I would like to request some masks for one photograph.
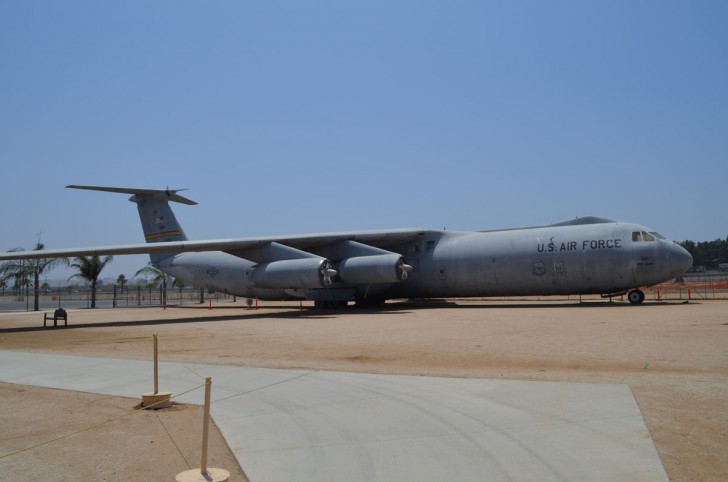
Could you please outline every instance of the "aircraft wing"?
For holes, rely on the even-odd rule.
[[[311,249],[343,241],[354,241],[383,249],[415,240],[423,235],[428,230],[407,228],[406,229],[362,231],[285,236],[275,236],[255,238],[244,238],[209,240],[160,242],[110,246],[104,246],[34,251],[17,251],[0,253],[0,261],[20,259],[118,255],[218,251],[222,251],[243,258],[255,261],[257,249],[273,243],[280,244],[301,250]]]

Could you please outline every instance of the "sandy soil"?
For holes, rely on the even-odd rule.
[[[163,346],[162,360],[237,365],[459,377],[627,384],[631,387],[670,479],[678,481],[728,480],[728,409],[728,301],[646,303],[640,307],[621,303],[558,301],[459,301],[447,303],[392,303],[377,311],[337,311],[299,310],[299,303],[263,303],[260,310],[246,310],[243,303],[223,303],[212,306],[189,305],[163,310],[159,308],[71,311],[69,328],[42,329],[42,317],[39,313],[0,315],[0,349],[141,359],[151,359],[151,334],[158,334]],[[55,430],[39,431],[39,435],[55,435]],[[6,442],[0,442],[0,451],[7,450]]]
[[[133,409],[140,401],[125,398],[0,383],[0,424],[3,434],[0,438],[0,457],[30,447],[31,449],[0,459],[0,480],[153,481],[174,480],[176,475],[192,468],[199,468],[201,463],[201,445],[199,441],[202,425],[202,406],[174,404],[169,409],[150,411]],[[230,481],[248,481],[217,428],[211,425],[208,449],[208,467],[223,468],[231,473]],[[129,415],[83,432],[79,431],[130,413]],[[66,435],[68,436],[42,446],[35,445]],[[198,437],[191,437],[190,432],[197,433]]]

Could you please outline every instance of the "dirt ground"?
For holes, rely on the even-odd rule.
[[[299,309],[299,303],[262,303],[259,310],[246,310],[243,302],[179,307],[69,311],[70,327],[44,330],[40,313],[0,314],[0,349],[151,360],[152,334],[159,334],[162,347],[161,360],[261,367],[478,378],[629,384],[641,409],[667,473],[675,481],[728,480],[728,408],[728,301],[656,302],[635,306],[623,303],[560,301],[458,301],[427,303],[389,303],[377,311]],[[42,404],[60,397],[95,397],[90,395],[6,385],[0,387],[0,405],[5,435],[0,440],[0,455],[38,440],[71,430],[79,424],[57,426],[25,427],[39,416],[16,407],[40,405],[39,413],[53,413],[53,409]],[[106,451],[107,447],[85,433],[61,442],[64,456],[57,461],[55,444],[0,460],[0,467],[21,467],[29,460],[50,466],[87,455],[86,450]],[[124,428],[111,424],[94,437],[106,437],[105,430],[127,430],[134,435],[161,445],[167,438],[182,446],[186,432],[166,433],[158,427],[173,424],[172,418],[194,413],[199,408],[183,406],[180,410],[145,414],[152,422]],[[161,467],[153,456],[143,459],[130,453],[130,460],[106,464],[101,472],[109,480],[140,478],[161,480],[200,462],[192,456],[177,454],[173,456],[184,460],[160,475],[133,477],[136,465]],[[218,465],[233,473],[231,480],[245,480],[242,471],[225,459]],[[129,409],[130,400],[103,397],[115,409]],[[214,451],[232,457],[221,438]]]
[[[202,428],[202,406],[175,404],[168,409],[152,411],[133,410],[140,400],[117,397],[0,383],[0,424],[3,434],[0,438],[0,457],[61,436],[72,434],[57,441],[0,459],[0,480],[156,481],[173,480],[177,474],[201,466],[201,445],[198,438]],[[231,473],[230,481],[248,481],[218,429],[211,425],[208,449],[208,467],[223,468]],[[84,432],[73,433],[115,418],[130,412],[131,414]],[[190,432],[196,433],[197,437],[188,436]]]

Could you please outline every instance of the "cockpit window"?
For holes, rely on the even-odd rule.
[[[649,232],[656,238],[662,240],[666,240],[667,238],[660,234],[661,233],[655,232]]]
[[[649,233],[645,231],[633,231],[632,234],[632,242],[654,242],[656,238],[662,240],[667,239],[655,231]]]

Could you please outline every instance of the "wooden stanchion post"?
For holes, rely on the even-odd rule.
[[[158,338],[156,334],[153,335],[154,343],[154,394],[156,395],[158,392]]]
[[[178,474],[176,478],[177,482],[224,482],[228,480],[230,476],[229,472],[223,469],[211,468],[207,468],[207,457],[211,396],[211,377],[205,378],[205,400],[203,420],[203,434],[201,458],[201,465],[200,469],[192,469]]]
[[[158,337],[155,333],[153,336],[153,344],[154,372],[153,379],[154,391],[151,393],[146,393],[142,394],[142,407],[149,407],[156,409],[167,408],[171,406],[171,392],[160,392],[158,380],[159,376],[158,367]]]
[[[208,441],[209,427],[210,409],[211,387],[211,378],[207,377],[205,381],[205,403],[204,408],[203,433],[201,463],[201,474],[205,474],[207,471],[207,459]]]

